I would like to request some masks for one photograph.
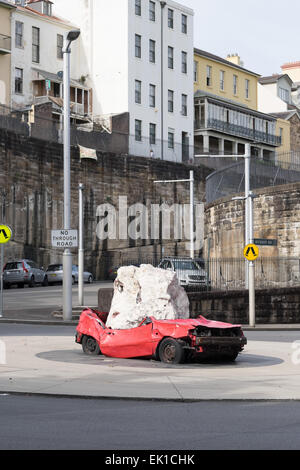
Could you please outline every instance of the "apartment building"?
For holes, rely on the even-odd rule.
[[[11,70],[11,17],[12,13],[15,8],[12,4],[5,0],[0,0],[0,104],[7,106],[10,104],[10,92]]]
[[[245,154],[245,144],[250,142],[252,154],[264,159],[269,160],[274,158],[274,153],[281,143],[281,137],[276,132],[276,118],[266,113],[258,111],[258,99],[257,92],[259,75],[244,68],[238,55],[230,55],[225,59],[195,48],[194,55],[194,81],[195,103],[195,153]]]
[[[180,162],[190,160],[193,156],[193,11],[173,1],[145,0],[116,0],[109,2],[102,0],[55,0],[54,9],[60,15],[68,18],[80,27],[85,56],[82,63],[87,77],[87,82],[94,92],[93,97],[94,119],[100,119],[108,115],[129,113],[129,154]]]
[[[48,103],[52,103],[52,118],[58,121],[62,121],[63,103],[63,56],[62,51],[64,34],[77,26],[53,14],[53,2],[46,0],[15,0],[16,7],[12,16],[12,52],[11,75],[11,105],[13,109],[31,109],[32,105],[36,105]],[[80,42],[72,44],[71,78],[71,112],[72,120],[78,122],[87,122],[91,113],[91,91],[81,78],[79,62],[80,62]]]

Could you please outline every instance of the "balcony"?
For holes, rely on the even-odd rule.
[[[12,37],[1,34],[0,35],[0,55],[10,54],[11,52],[11,38]]]
[[[208,119],[206,128],[204,121],[196,120],[195,123],[195,131],[206,130],[210,129],[219,132],[231,135],[236,137],[240,137],[260,143],[262,143],[273,146],[281,146],[281,137],[263,132],[238,125],[215,119]]]

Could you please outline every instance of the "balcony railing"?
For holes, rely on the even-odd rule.
[[[1,34],[0,35],[0,54],[7,54],[11,53],[11,38],[12,37]]]
[[[197,120],[195,122],[195,131],[200,130],[207,129],[211,129],[231,135],[233,135],[237,137],[241,137],[274,146],[281,146],[281,137],[256,130],[251,129],[246,127],[230,123],[215,119],[208,119],[207,126],[206,128],[203,121]]]

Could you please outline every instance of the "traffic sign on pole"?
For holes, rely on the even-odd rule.
[[[0,225],[0,243],[1,247],[0,264],[0,318],[4,317],[3,316],[3,279],[4,259],[4,245],[9,242],[12,237],[12,230],[9,226],[5,225]]]
[[[5,244],[9,242],[12,236],[12,231],[10,227],[5,225],[0,225],[0,244]]]
[[[259,248],[254,244],[248,244],[244,249],[244,257],[249,261],[253,261],[257,259],[259,255]]]

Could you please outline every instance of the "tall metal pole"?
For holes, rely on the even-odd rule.
[[[249,269],[249,326],[255,327],[255,266],[254,261],[248,261]],[[250,239],[249,241],[252,245],[254,242],[254,238],[253,231],[254,233],[253,221],[253,192],[249,191],[249,235]]]
[[[249,228],[250,223],[249,220],[249,202],[250,180],[250,164],[251,152],[251,148],[250,144],[245,144],[245,247],[250,243]],[[245,288],[248,288],[249,284],[249,280],[248,261],[245,261]]]
[[[3,317],[4,309],[3,288],[3,278],[4,258],[4,246],[5,245],[1,244],[0,269],[0,289],[1,293],[0,312],[0,318],[2,318]],[[5,204],[6,202],[5,197],[5,193],[6,192],[2,191],[2,211],[1,215],[2,219],[1,222],[3,225],[5,221],[4,219],[5,215]]]
[[[64,130],[64,229],[67,230],[71,229],[71,197],[70,192],[71,188],[70,179],[70,52],[70,42],[65,35],[64,39],[65,43],[63,52],[64,54]],[[64,321],[68,321],[72,319],[72,254],[70,249],[65,248],[63,256],[63,317]]]
[[[194,258],[194,171],[190,171],[190,255],[193,260]]]
[[[83,195],[84,185],[79,183],[79,240],[78,263],[78,296],[79,306],[83,306],[84,302],[84,274],[83,276],[84,270],[84,232],[83,227],[84,223],[83,202]]]

